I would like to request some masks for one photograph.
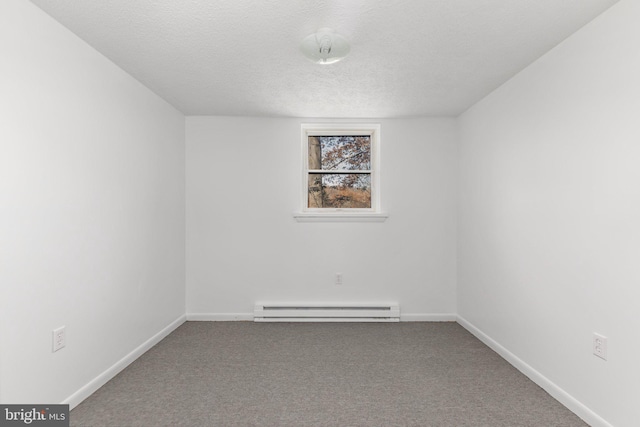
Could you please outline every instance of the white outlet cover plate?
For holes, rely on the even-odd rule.
[[[53,352],[55,352],[65,347],[66,343],[66,335],[65,326],[63,326],[54,330],[53,331]]]
[[[602,358],[603,360],[607,360],[607,337],[596,333],[593,333],[593,354],[598,357]]]

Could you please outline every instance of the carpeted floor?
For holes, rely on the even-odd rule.
[[[296,426],[385,426],[436,426],[539,427],[586,426],[581,420],[456,323],[433,323],[413,322],[389,324],[351,323],[263,323],[241,322],[187,322],[136,361],[70,413],[71,426],[149,426]]]

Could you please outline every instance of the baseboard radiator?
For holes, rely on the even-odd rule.
[[[261,322],[399,322],[400,318],[399,304],[318,304],[314,305],[296,304],[277,304],[256,304],[254,310],[254,322]]]

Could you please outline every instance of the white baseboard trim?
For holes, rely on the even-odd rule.
[[[411,313],[406,314],[400,313],[400,321],[403,322],[453,322],[457,321],[457,315],[454,313]]]
[[[113,365],[63,401],[62,404],[70,404],[70,410],[74,408],[105,384],[112,379],[126,367],[167,336],[186,321],[186,316],[182,315],[166,327],[143,343]]]
[[[254,319],[253,313],[187,313],[186,316],[187,321],[253,321]]]
[[[614,427],[586,406],[572,396],[543,375],[483,332],[464,318],[458,315],[457,322],[472,334],[498,354],[566,407],[573,412],[592,427]]]

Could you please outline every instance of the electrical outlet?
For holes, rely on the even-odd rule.
[[[593,354],[598,357],[602,358],[603,360],[607,360],[607,339],[608,338],[594,332],[593,337]]]
[[[65,326],[63,326],[54,330],[53,331],[53,352],[55,352],[61,349],[61,348],[65,347],[66,343],[66,333]]]
[[[335,284],[337,285],[341,285],[343,284],[343,280],[342,273],[336,273],[335,278]]]

